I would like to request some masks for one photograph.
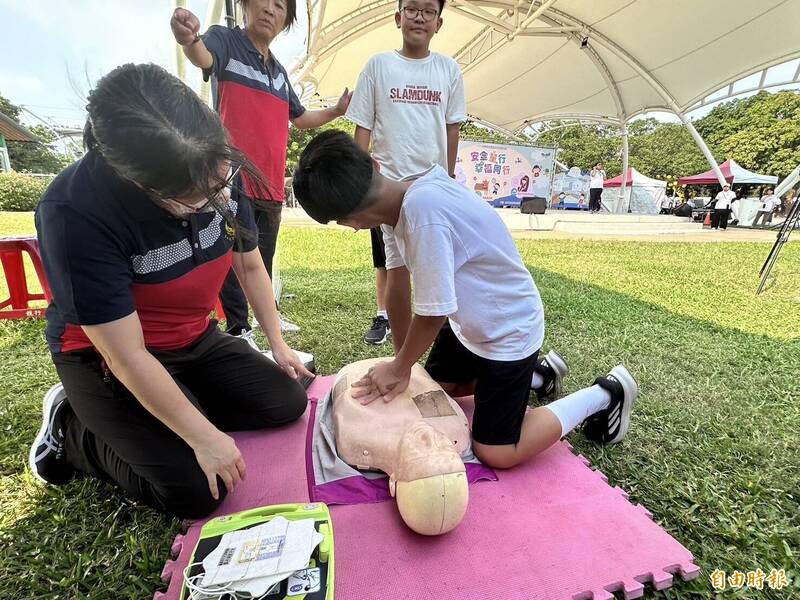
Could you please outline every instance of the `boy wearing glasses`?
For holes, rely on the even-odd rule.
[[[363,150],[369,151],[371,141],[373,155],[385,177],[397,181],[420,175],[437,165],[445,169],[450,176],[454,174],[460,124],[466,117],[463,77],[457,64],[452,58],[430,51],[430,41],[443,25],[442,13],[446,0],[399,0],[394,22],[402,34],[402,49],[372,56],[360,75],[346,117],[356,124],[355,141]],[[388,265],[386,246],[394,247],[394,238],[391,230],[376,228],[371,229],[373,261],[376,270],[377,314],[370,329],[364,334],[364,342],[371,344],[383,344],[391,332],[396,350],[402,346],[410,321],[410,280],[408,271],[400,259]],[[387,295],[387,287],[393,292]]]

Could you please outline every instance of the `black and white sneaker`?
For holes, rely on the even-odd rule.
[[[538,358],[534,372],[539,374],[543,380],[543,384],[538,388],[533,388],[539,402],[552,398],[555,399],[561,394],[564,378],[569,374],[569,368],[564,358],[555,350],[551,350],[543,357]]]
[[[618,365],[605,377],[599,378],[593,383],[610,392],[611,398],[609,406],[587,418],[583,426],[583,431],[587,438],[601,444],[614,444],[620,442],[629,431],[631,414],[634,403],[639,393],[639,388],[634,378],[623,365]]]
[[[380,345],[386,342],[391,332],[389,322],[385,317],[378,315],[373,320],[370,329],[365,333],[363,338],[365,343],[373,345]]]
[[[31,447],[29,455],[29,464],[35,477],[45,483],[57,485],[66,483],[73,478],[75,471],[67,462],[64,447],[65,435],[63,429],[63,417],[64,409],[68,408],[66,394],[61,383],[50,388],[44,397],[42,425]]]

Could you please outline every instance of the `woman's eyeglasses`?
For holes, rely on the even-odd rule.
[[[226,189],[230,189],[241,169],[241,164],[230,170],[226,178],[223,182],[211,195],[203,204],[199,206],[183,202],[174,198],[165,198],[156,192],[156,196],[163,202],[179,204],[192,212],[200,213],[205,211],[209,206],[213,204]]]

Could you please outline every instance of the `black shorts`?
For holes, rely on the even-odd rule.
[[[386,269],[386,264],[385,245],[381,228],[370,228],[372,248],[373,266],[376,268]]]
[[[445,324],[432,346],[425,368],[432,378],[440,383],[475,384],[475,409],[472,427],[472,437],[477,442],[488,445],[518,444],[531,390],[531,382],[539,350],[524,359],[511,361],[498,361],[479,357],[466,348],[455,335],[449,325]]]

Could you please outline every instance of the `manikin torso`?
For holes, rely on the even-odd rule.
[[[462,410],[418,364],[413,367],[409,387],[388,404],[379,399],[365,406],[352,397],[352,384],[365,375],[370,367],[386,359],[370,359],[348,365],[338,373],[332,393],[334,427],[338,454],[344,462],[361,469],[380,470],[390,475],[390,489],[397,499],[399,509],[406,523],[417,532],[429,535],[444,533],[455,527],[461,520],[466,510],[468,495],[466,474],[461,455],[469,449],[470,437],[468,421]]]

